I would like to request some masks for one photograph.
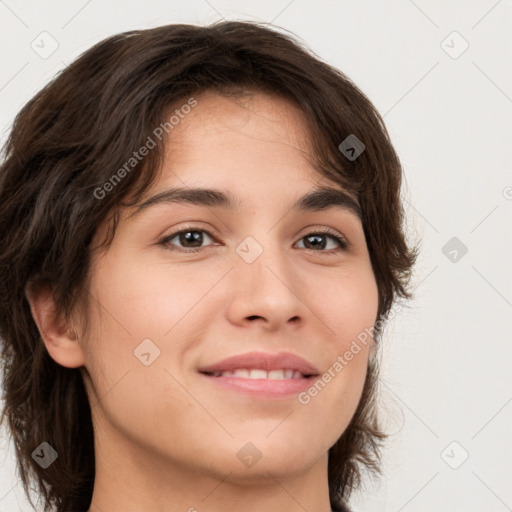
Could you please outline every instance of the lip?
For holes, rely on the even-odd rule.
[[[301,357],[289,352],[280,352],[276,354],[272,354],[261,352],[249,352],[230,357],[208,366],[201,367],[197,370],[202,373],[211,373],[216,372],[231,371],[242,368],[255,369],[262,369],[267,371],[283,369],[291,369],[299,371],[306,376],[315,376],[319,375],[319,371],[312,363]]]
[[[217,386],[226,391],[233,391],[239,393],[245,394],[254,399],[271,400],[282,399],[294,397],[299,393],[304,391],[312,385],[316,377],[306,377],[291,379],[273,380],[275,379],[250,379],[234,377],[215,376],[200,373],[200,377],[208,380],[212,385]]]
[[[246,394],[253,398],[268,400],[282,399],[294,396],[309,387],[319,374],[318,368],[303,358],[294,354],[286,352],[271,354],[260,352],[249,352],[224,359],[214,364],[198,368],[201,377],[224,390]],[[267,371],[283,369],[291,369],[299,371],[304,375],[300,378],[282,379],[253,379],[230,376],[215,376],[211,374],[215,372],[232,371],[239,368],[262,369]]]

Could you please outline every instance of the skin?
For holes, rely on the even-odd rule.
[[[306,159],[309,146],[307,127],[300,111],[286,100],[259,93],[241,102],[208,91],[196,97],[198,104],[170,133],[173,149],[168,145],[162,171],[147,197],[171,186],[203,186],[229,191],[241,201],[241,211],[184,204],[158,204],[130,218],[125,210],[111,247],[94,258],[89,291],[92,297],[88,320],[89,336],[76,335],[78,328],[57,315],[48,289],[29,295],[32,311],[51,357],[62,366],[81,369],[91,404],[95,434],[96,478],[90,512],[140,512],[199,511],[218,512],[228,510],[326,512],[330,510],[327,473],[328,451],[348,426],[359,402],[373,345],[367,344],[329,384],[305,406],[295,397],[270,401],[218,389],[198,374],[197,367],[252,350],[267,352],[291,351],[310,361],[324,373],[346,351],[358,334],[375,323],[379,297],[361,222],[351,211],[337,208],[289,216],[291,204],[320,184],[342,189],[319,174]],[[204,233],[201,251],[186,254],[183,239],[176,237],[166,246],[157,243],[165,236],[189,226],[210,231],[213,238]],[[338,243],[326,235],[326,248],[307,248],[305,236],[329,227],[350,241],[350,248],[336,252]],[[249,235],[261,245],[263,253],[249,265],[234,249]],[[133,352],[147,337],[160,349],[160,356],[146,367]],[[236,453],[249,441],[261,451],[261,459],[250,468],[242,464]],[[106,225],[99,227],[96,240],[104,234]]]

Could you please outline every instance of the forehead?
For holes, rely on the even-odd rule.
[[[168,137],[163,168],[159,180],[138,204],[137,212],[159,204],[189,204],[202,205],[211,208],[222,208],[240,212],[247,201],[261,210],[271,204],[289,207],[287,203],[293,201],[293,208],[298,211],[326,209],[332,207],[339,207],[361,218],[361,212],[357,201],[351,193],[343,193],[342,187],[326,179],[315,167],[311,154],[309,136],[303,113],[289,102],[279,97],[258,94],[234,98],[210,92],[197,98],[197,105],[194,110],[181,118]]]
[[[294,183],[301,180],[307,184],[327,180],[317,169],[316,158],[312,149],[310,130],[304,114],[293,102],[277,95],[252,91],[226,96],[215,91],[207,91],[195,96],[196,106],[180,116],[179,122],[172,127],[166,139],[161,181],[168,185],[184,185],[180,179],[200,187],[207,181],[212,187],[225,188],[227,182],[232,189],[243,185],[257,189],[262,185],[283,187],[283,182]],[[179,105],[174,105],[167,117],[180,111]]]
[[[176,162],[183,160],[193,160],[202,156],[211,159],[222,157],[230,159],[245,155],[244,161],[250,157],[258,161],[276,159],[287,159],[302,160],[306,163],[312,159],[310,136],[308,125],[303,113],[290,101],[279,96],[253,91],[228,96],[222,95],[214,91],[206,91],[196,97],[197,105],[186,114],[182,115],[178,124],[172,128],[166,142],[166,155]]]

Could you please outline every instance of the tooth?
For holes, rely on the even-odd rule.
[[[284,370],[273,370],[268,372],[268,378],[271,379],[285,379]]]
[[[234,377],[252,379],[274,379],[278,380],[285,379],[294,379],[305,378],[300,371],[289,369],[283,369],[267,371],[260,369],[247,369],[241,368],[230,371],[213,372],[213,377]]]
[[[267,377],[267,371],[259,369],[251,369],[249,372],[249,378],[254,379],[266,379]]]
[[[232,372],[234,377],[249,378],[249,370],[245,369],[237,369]]]

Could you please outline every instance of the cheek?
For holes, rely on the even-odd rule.
[[[191,323],[197,325],[194,319],[201,314],[200,308],[194,309],[214,283],[211,273],[202,273],[172,270],[161,263],[153,264],[124,256],[112,246],[112,250],[108,252],[94,270],[91,292],[93,296],[90,321],[95,327],[94,338],[87,343],[86,364],[94,385],[94,397],[101,397],[102,406],[119,428],[127,421],[133,425],[156,425],[159,417],[177,409],[187,411],[190,405],[179,385],[166,370],[173,372],[182,364],[184,347],[193,336],[189,331]],[[176,375],[180,382],[182,376]]]
[[[211,273],[195,272],[188,266],[171,268],[161,262],[155,263],[148,258],[144,260],[140,257],[126,257],[111,249],[96,269],[93,289],[93,293],[102,307],[102,323],[121,340],[128,338],[136,345],[146,338],[160,340],[170,332],[199,302],[214,282]]]
[[[172,421],[178,411],[186,415],[192,410],[194,405],[178,383],[182,381],[182,377],[176,374],[169,361],[176,361],[179,368],[181,348],[179,341],[180,318],[185,316],[194,298],[193,293],[189,298],[181,291],[178,300],[173,296],[172,290],[184,290],[180,283],[166,283],[161,268],[140,265],[132,260],[124,260],[115,255],[115,265],[106,257],[95,270],[94,280],[91,284],[91,292],[94,297],[90,314],[90,324],[95,326],[94,336],[86,343],[86,366],[91,378],[89,382],[92,407],[96,406],[101,413],[96,414],[97,428],[109,430],[113,426],[127,437],[146,447],[151,447],[151,440],[147,438],[147,432],[155,433],[157,441],[166,443],[185,434],[186,426],[180,421]]]
[[[309,297],[308,306],[322,322],[326,329],[327,336],[326,340],[331,340],[336,346],[338,351],[345,351],[350,347],[352,340],[356,339],[361,333],[365,334],[365,329],[369,329],[375,324],[378,308],[378,291],[374,275],[370,267],[363,264],[357,267],[342,268],[333,273],[314,276],[306,285],[308,291],[306,296]]]
[[[95,427],[110,437],[113,429],[148,450],[162,450],[173,447],[179,450],[178,444],[187,438],[187,433],[190,426],[187,418],[201,418],[201,412],[193,401],[162,365],[158,365],[158,360],[146,367],[135,360],[121,369],[115,362],[106,360],[100,362],[101,367],[97,367],[91,373],[95,389],[91,403],[94,413]]]
[[[302,397],[300,401],[310,412],[312,416],[323,416],[328,424],[326,428],[328,432],[335,432],[334,441],[348,425],[358,405],[366,378],[369,353],[373,343],[371,335],[378,311],[378,291],[373,272],[369,266],[362,266],[360,270],[354,269],[347,269],[328,279],[316,280],[310,287],[311,306],[314,312],[322,321],[327,333],[325,349],[329,356],[326,367],[322,369],[322,376]],[[334,414],[326,415],[325,410],[331,410]]]

